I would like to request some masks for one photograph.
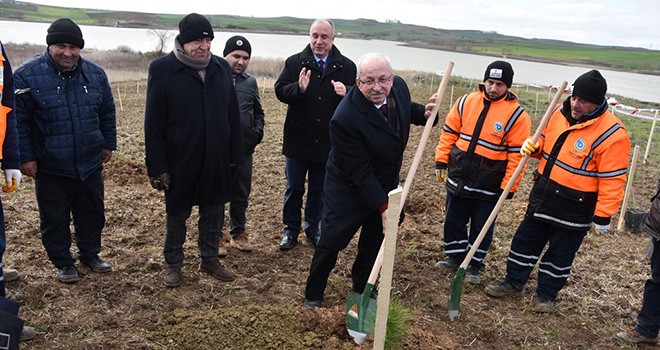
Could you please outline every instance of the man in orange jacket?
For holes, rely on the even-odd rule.
[[[465,95],[458,99],[447,116],[435,154],[435,170],[440,184],[446,180],[446,213],[444,227],[444,248],[447,259],[436,264],[440,268],[451,271],[456,269],[462,261],[487,220],[503,190],[511,178],[521,159],[520,148],[530,133],[531,122],[528,114],[520,105],[516,95],[509,91],[512,84],[514,72],[510,64],[504,61],[495,61],[487,67],[484,77],[484,84],[479,84],[479,91]],[[484,265],[484,259],[492,241],[494,224],[491,226],[467,268],[466,281],[475,284],[480,284],[480,270]],[[515,192],[522,177],[522,171],[510,192]],[[468,236],[468,221],[470,227]]]
[[[498,297],[514,294],[520,294],[533,268],[538,261],[545,246],[550,245],[540,261],[534,310],[538,312],[554,312],[556,296],[568,279],[574,258],[584,238],[590,229],[598,233],[605,233],[610,228],[610,218],[618,209],[623,197],[631,143],[624,124],[609,111],[605,96],[608,85],[598,70],[592,70],[577,78],[573,85],[572,95],[554,112],[536,144],[527,138],[520,153],[529,154],[541,160],[536,171],[525,217],[513,237],[507,264],[507,273],[502,283],[487,286],[485,291],[489,296]]]

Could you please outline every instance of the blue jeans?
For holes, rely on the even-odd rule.
[[[244,157],[244,163],[239,166],[232,180],[231,196],[229,209],[230,225],[230,235],[234,237],[239,234],[245,232],[246,220],[246,212],[248,205],[248,201],[251,190],[251,186],[253,166],[253,158],[252,154],[246,154]]]
[[[444,239],[445,243],[444,247],[445,253],[450,261],[456,264],[461,264],[480,232],[492,211],[496,203],[477,199],[469,199],[463,198],[447,193],[446,198],[446,211],[444,227]],[[484,265],[484,260],[493,239],[494,221],[487,232],[470,262],[471,266],[481,269]],[[468,237],[468,221],[470,228]]]
[[[637,322],[636,331],[642,335],[651,338],[657,337],[660,329],[660,241],[653,239],[654,248],[651,260],[651,277],[645,282],[642,308],[637,317]]]
[[[199,254],[202,260],[209,259],[217,259],[218,254],[221,224],[223,219],[223,205],[199,205],[198,233],[198,244]],[[164,254],[165,260],[168,266],[182,266],[184,259],[183,245],[186,237],[186,222],[191,214],[191,208],[185,212],[179,215],[172,215],[168,214],[166,217],[166,228],[164,248]]]
[[[512,240],[507,263],[507,270],[505,281],[513,285],[516,289],[521,290],[527,281],[544,248],[548,243],[548,248],[541,259],[538,270],[538,285],[536,291],[538,299],[546,301],[555,301],[558,293],[563,287],[568,279],[574,258],[587,232],[583,231],[571,231],[532,219],[526,217],[519,226]]]
[[[308,184],[307,200],[305,206],[305,231],[308,236],[313,237],[318,235],[321,213],[323,205],[323,186],[325,175],[325,163],[306,161],[301,161],[288,157],[285,162],[286,184],[286,189],[283,204],[283,222],[285,226],[284,235],[297,237],[301,229],[302,217],[301,212],[303,196],[305,192],[305,179],[307,176]]]
[[[96,257],[101,250],[101,234],[105,224],[103,176],[100,168],[84,180],[42,173],[38,172],[35,181],[35,189],[41,222],[40,227],[42,242],[51,261],[55,267],[60,268],[69,265],[73,265],[75,261],[70,253],[71,241],[70,221],[73,216],[74,234],[80,260],[84,261]]]

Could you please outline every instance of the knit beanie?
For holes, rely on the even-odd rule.
[[[581,97],[588,101],[598,105],[602,104],[607,90],[607,85],[606,81],[598,70],[592,70],[585,73],[576,79],[573,85],[573,90],[572,95]]]
[[[512,66],[508,62],[502,61],[495,61],[488,65],[485,72],[483,81],[490,79],[502,81],[509,89],[512,84],[514,72]]]
[[[182,18],[178,25],[179,27],[179,42],[182,44],[202,38],[207,37],[213,39],[214,35],[211,24],[205,16],[195,13],[191,13]]]
[[[81,49],[84,47],[84,42],[81,31],[78,25],[68,18],[61,18],[54,21],[47,30],[48,33],[46,39],[47,45],[50,45],[62,43],[66,43],[74,45]]]
[[[223,53],[223,56],[227,56],[230,53],[237,50],[241,50],[247,52],[248,56],[251,56],[251,46],[249,42],[245,37],[236,35],[232,37],[227,40]]]

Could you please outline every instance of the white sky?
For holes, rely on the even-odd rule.
[[[629,46],[660,50],[660,0],[552,0],[548,1],[526,0],[391,0],[372,1],[346,0],[314,1],[270,0],[217,1],[205,0],[170,1],[134,0],[30,0],[29,2],[66,7],[182,14],[193,12],[207,15],[216,14],[263,17],[337,18],[348,19],[366,18],[381,21],[398,20],[404,23],[422,25],[444,29],[463,29],[495,31],[501,34],[530,38],[555,39],[600,45]],[[321,7],[313,6],[314,2]]]

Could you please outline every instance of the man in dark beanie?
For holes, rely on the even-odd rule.
[[[245,37],[236,35],[227,40],[223,53],[231,69],[239,104],[244,145],[244,162],[237,170],[232,180],[231,198],[229,211],[230,223],[230,246],[242,251],[251,251],[252,249],[246,229],[246,211],[251,190],[251,185],[253,165],[253,153],[256,145],[260,143],[264,134],[264,111],[260,102],[259,91],[256,78],[246,72],[251,56],[251,45]]]
[[[458,99],[447,116],[435,154],[435,171],[440,184],[446,183],[447,194],[444,228],[444,249],[447,259],[439,262],[435,265],[444,270],[453,271],[460,265],[481,230],[512,174],[522,158],[517,151],[530,133],[531,121],[529,116],[520,105],[517,96],[509,91],[513,77],[513,70],[510,64],[504,61],[494,61],[485,70],[483,84],[479,84],[479,91],[465,95]],[[488,231],[466,270],[466,282],[477,284],[481,282],[480,271],[484,266],[484,260],[493,238],[494,223]],[[512,188],[511,197],[517,189],[522,176],[522,171]]]
[[[70,218],[73,218],[74,234],[78,251],[76,256],[84,266],[95,272],[110,272],[112,267],[98,256],[101,250],[101,234],[105,224],[103,164],[109,161],[116,146],[116,117],[114,101],[106,73],[97,65],[80,57],[80,51],[85,44],[79,27],[69,19],[64,18],[54,21],[49,28],[46,40],[49,46],[44,54],[33,57],[17,68],[15,75],[17,126],[19,138],[22,174],[35,178],[35,189],[41,222],[41,238],[49,258],[58,271],[58,280],[64,283],[74,283],[80,278],[70,251],[71,241]]]
[[[572,95],[581,97],[585,100],[593,103],[599,106],[604,103],[607,89],[607,83],[598,70],[592,70],[586,73],[585,73],[576,79],[573,85]]]
[[[494,61],[487,67],[485,72],[483,81],[485,82],[490,79],[497,80],[503,82],[510,89],[512,85],[514,72],[511,64],[505,61]]]
[[[84,49],[84,42],[80,28],[71,20],[67,18],[62,18],[53,22],[47,30],[48,33],[46,39],[48,45],[63,43],[66,43],[74,45],[80,49]]]
[[[145,135],[146,163],[150,183],[155,190],[164,191],[166,208],[166,232],[164,246],[164,254],[167,270],[164,280],[166,287],[176,287],[182,283],[183,245],[186,235],[186,222],[194,205],[199,206],[198,243],[201,270],[222,281],[232,281],[235,276],[218,261],[220,233],[224,204],[230,200],[232,173],[243,161],[243,143],[238,102],[230,68],[227,61],[211,53],[211,43],[214,36],[210,22],[202,15],[191,13],[179,22],[179,34],[176,38],[173,52],[152,62],[149,68],[145,117]]]
[[[506,276],[500,284],[493,284],[486,287],[486,294],[495,297],[521,293],[534,267],[540,258],[534,310],[543,313],[554,312],[557,295],[567,281],[576,254],[588,232],[600,234],[609,231],[611,216],[616,213],[623,198],[631,143],[624,124],[608,111],[605,95],[607,88],[606,81],[597,70],[591,70],[575,80],[573,92],[551,116],[537,143],[532,143],[531,138],[525,141],[521,150],[521,155],[530,155],[540,159],[538,168],[534,174],[534,184],[529,197],[529,204],[524,218],[513,238],[508,259]],[[547,244],[547,251],[542,253]]]

